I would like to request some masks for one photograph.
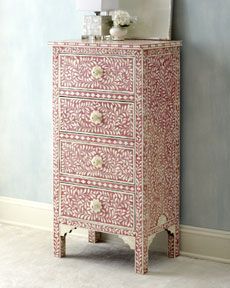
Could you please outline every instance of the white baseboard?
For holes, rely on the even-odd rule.
[[[52,220],[53,214],[52,209],[52,205],[44,203],[36,202],[26,200],[4,197],[0,196],[0,222],[15,225],[25,226],[45,230],[52,230]]]
[[[206,229],[183,225],[181,225],[181,255],[195,258],[211,260],[230,264],[230,232],[219,230]],[[51,204],[40,203],[36,202],[11,198],[5,197],[0,197],[0,222],[15,225],[19,225],[48,231],[52,231],[52,223],[53,213]],[[167,248],[167,237],[166,233],[160,233],[153,242],[150,249],[165,252]],[[103,235],[103,237],[106,241],[120,243],[122,242],[118,237],[110,235]],[[83,229],[76,229],[76,235],[83,237],[87,237],[87,231]]]
[[[208,229],[189,226],[181,225],[181,255],[195,258],[211,260],[226,263],[230,263],[230,232],[221,230]]]

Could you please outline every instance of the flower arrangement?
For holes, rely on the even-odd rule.
[[[137,20],[137,18],[135,17],[131,17],[127,11],[119,10],[118,10],[114,12],[112,18],[113,26],[110,30],[110,35],[111,35],[113,40],[120,40],[118,41],[124,40],[126,35],[127,35],[127,26],[128,28],[131,24],[136,22]]]
[[[114,27],[126,27],[130,26],[133,22],[133,21],[131,17],[127,11],[119,10],[118,10],[114,12],[113,17],[113,23]]]

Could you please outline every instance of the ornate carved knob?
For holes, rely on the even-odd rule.
[[[91,162],[94,167],[99,169],[102,168],[103,162],[103,161],[102,157],[101,157],[97,155],[98,156],[93,157],[93,160],[92,158]]]
[[[93,111],[90,116],[90,119],[92,123],[97,124],[95,125],[101,124],[102,120],[102,115],[101,113],[97,111]]]
[[[92,76],[96,79],[100,79],[103,75],[103,70],[100,66],[97,66],[93,67],[93,68],[91,72]]]
[[[91,210],[95,213],[100,213],[102,208],[101,202],[97,199],[93,199],[90,204],[90,206]]]

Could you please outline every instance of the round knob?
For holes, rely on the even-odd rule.
[[[100,213],[101,211],[102,206],[99,200],[97,199],[93,199],[90,204],[90,207],[92,211],[96,213]]]
[[[102,120],[102,115],[101,113],[97,111],[93,111],[90,116],[90,119],[92,123],[97,124],[95,125],[101,124]]]
[[[102,168],[103,162],[102,158],[99,156],[95,156],[91,161],[91,162],[94,167],[99,169]]]
[[[103,70],[100,66],[97,66],[93,67],[93,68],[91,72],[92,76],[96,79],[100,79],[103,75]]]

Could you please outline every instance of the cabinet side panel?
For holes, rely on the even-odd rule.
[[[149,224],[150,234],[155,232],[160,227],[168,228],[166,226],[178,223],[179,219],[179,170],[180,158],[179,149],[180,143],[179,139],[180,133],[180,93],[179,89],[180,83],[180,47],[174,47],[172,48],[165,48],[145,50],[144,55],[144,176],[145,194],[148,199]]]

